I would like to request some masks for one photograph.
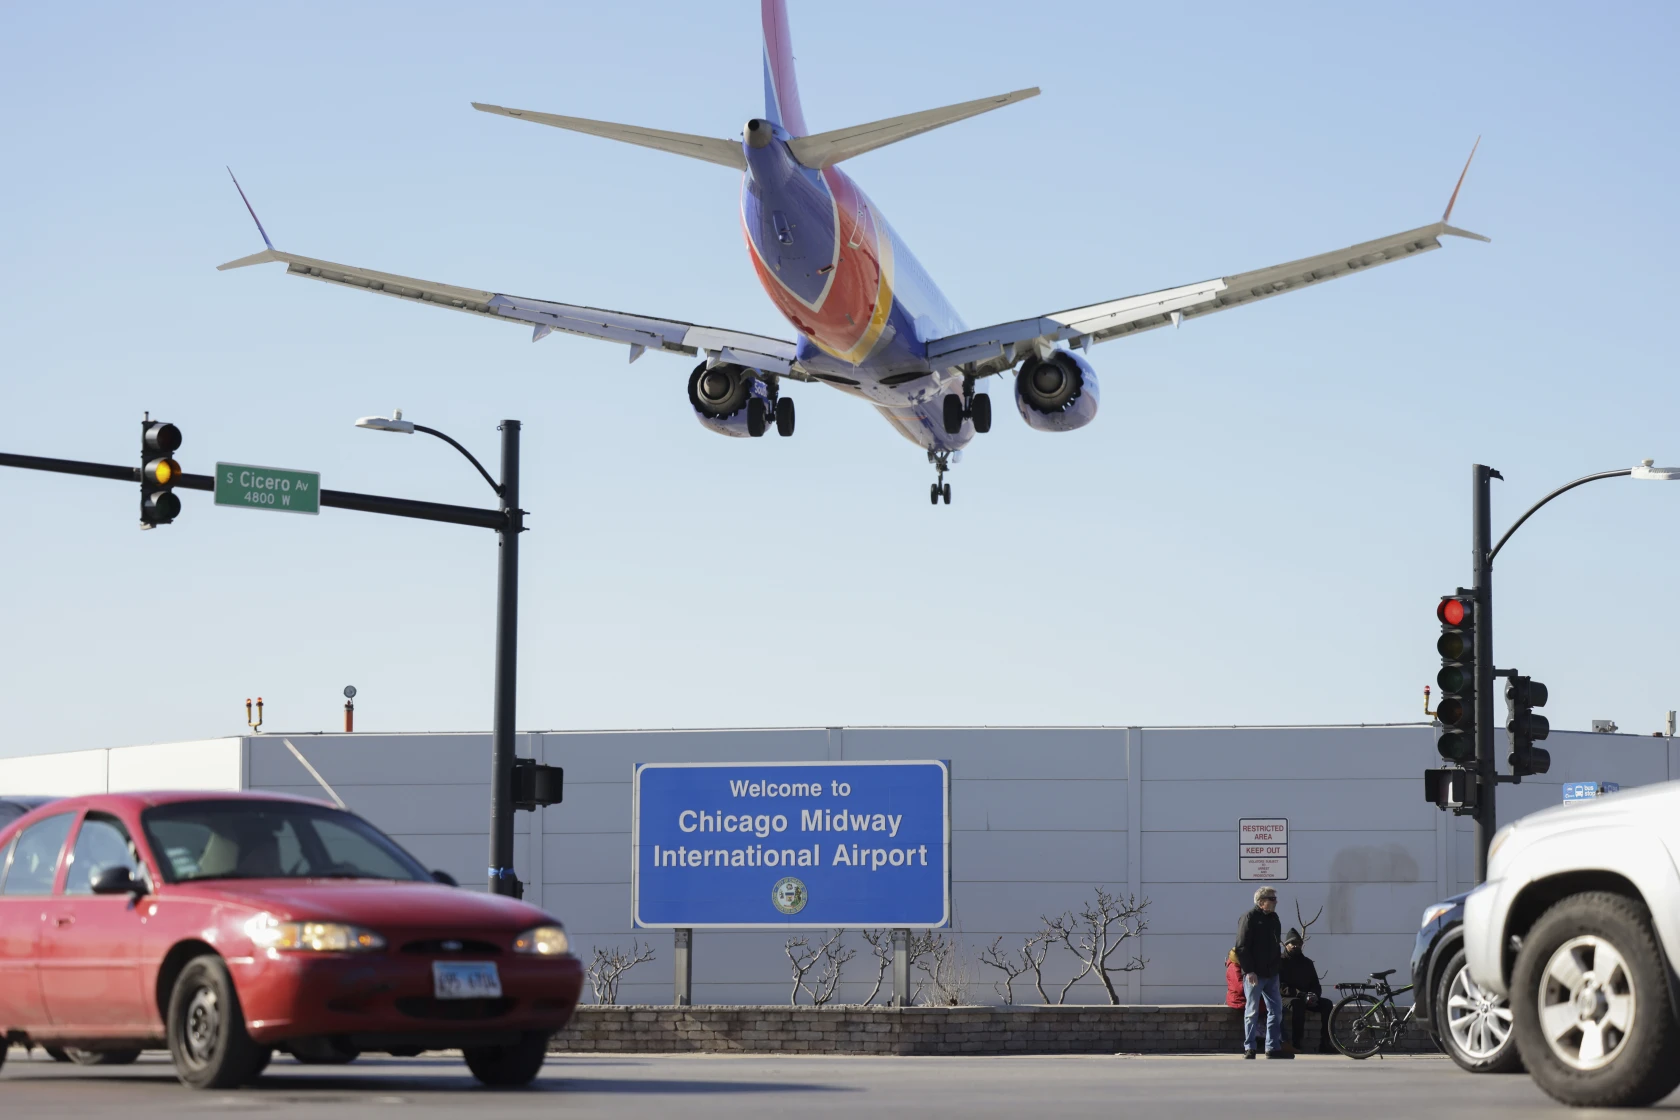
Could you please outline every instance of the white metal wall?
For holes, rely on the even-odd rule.
[[[974,1000],[994,1001],[993,974],[973,958],[1000,934],[1007,949],[1038,928],[1040,915],[1076,908],[1096,885],[1149,898],[1149,930],[1139,946],[1149,966],[1125,978],[1122,998],[1143,1003],[1215,1002],[1223,998],[1223,959],[1254,885],[1237,881],[1237,820],[1278,815],[1290,819],[1289,882],[1278,884],[1285,927],[1322,909],[1307,947],[1329,983],[1405,964],[1423,907],[1468,886],[1471,863],[1470,821],[1441,813],[1422,800],[1421,771],[1437,762],[1430,728],[1408,727],[1217,728],[887,728],[535,733],[518,736],[518,753],[566,768],[566,803],[519,817],[515,863],[530,898],[564,920],[585,957],[592,946],[653,941],[659,957],[631,972],[620,998],[630,1002],[669,1002],[672,940],[667,932],[629,929],[629,779],[633,762],[937,758],[952,760],[954,928],[968,947]],[[289,735],[345,800],[431,865],[481,890],[487,864],[488,736],[480,734]],[[275,735],[0,760],[0,793],[70,793],[143,788],[262,789],[325,796]],[[1502,821],[1557,803],[1564,781],[1611,780],[1630,787],[1680,775],[1680,740],[1558,732],[1549,741],[1554,773],[1498,790]],[[695,998],[702,1003],[783,1002],[791,986],[782,935],[775,932],[695,933]],[[862,938],[847,935],[859,955],[848,965],[843,998],[862,999],[874,975]],[[1069,1002],[1105,1002],[1094,982],[1075,987]],[[1071,975],[1070,961],[1051,955],[1050,980]]]

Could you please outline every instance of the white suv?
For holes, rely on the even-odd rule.
[[[1584,805],[1561,806],[1536,813],[1498,831],[1491,843],[1487,881],[1470,893],[1465,902],[1465,947],[1469,970],[1480,986],[1509,996],[1515,1039],[1524,1063],[1544,1092],[1569,1105],[1607,1107],[1650,1104],[1668,1095],[1680,1082],[1680,992],[1674,967],[1680,955],[1680,781],[1617,793]]]

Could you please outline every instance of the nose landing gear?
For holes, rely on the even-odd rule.
[[[992,416],[989,395],[975,392],[974,378],[965,376],[961,394],[947,394],[943,403],[943,423],[947,434],[957,435],[965,419],[972,421],[976,433],[984,434],[990,431]]]
[[[938,505],[942,499],[945,505],[949,505],[951,501],[951,485],[944,481],[944,476],[950,465],[949,452],[937,451],[929,453],[929,459],[936,466],[937,476],[936,482],[930,485],[930,504]]]

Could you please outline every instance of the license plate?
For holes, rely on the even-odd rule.
[[[434,994],[438,1000],[463,999],[500,998],[503,992],[495,962],[433,962]]]

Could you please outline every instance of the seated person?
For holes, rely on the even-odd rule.
[[[1227,993],[1226,1006],[1242,1011],[1246,1005],[1246,998],[1244,990],[1244,976],[1234,947],[1228,952],[1226,973],[1227,985]]]
[[[1290,1009],[1292,1046],[1298,1051],[1302,1048],[1307,1018],[1310,1012],[1317,1011],[1321,1024],[1318,1053],[1334,1052],[1329,1037],[1329,1017],[1332,1005],[1323,995],[1320,980],[1314,964],[1302,951],[1304,939],[1300,932],[1292,927],[1286,933],[1279,977],[1283,996]]]

